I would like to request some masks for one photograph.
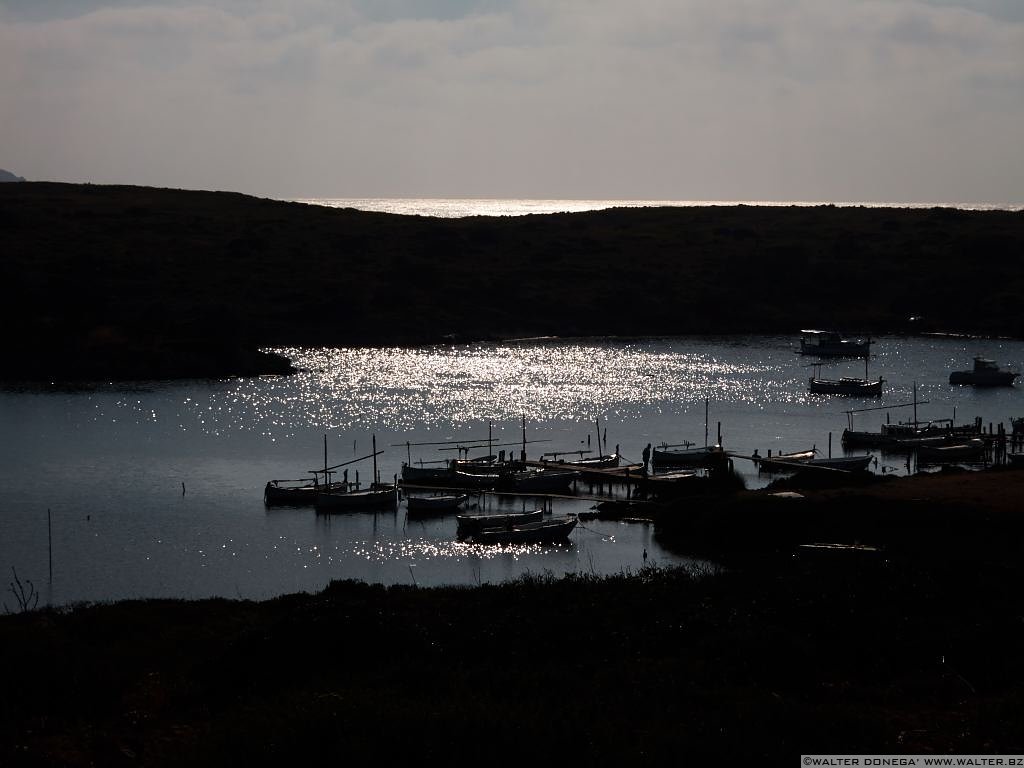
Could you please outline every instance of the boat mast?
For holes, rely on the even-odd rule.
[[[373,465],[373,479],[372,481],[375,485],[379,480],[378,475],[377,462],[377,458],[376,439],[375,434],[372,437]]]

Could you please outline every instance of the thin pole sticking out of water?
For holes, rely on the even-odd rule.
[[[705,449],[708,445],[708,428],[709,406],[709,399],[707,396],[705,399]]]
[[[49,570],[49,580],[52,585],[52,515],[49,507],[47,511],[48,523],[48,548]]]

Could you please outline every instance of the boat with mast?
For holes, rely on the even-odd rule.
[[[373,458],[373,474],[370,486],[365,489],[347,487],[345,491],[321,492],[316,497],[315,508],[318,513],[353,512],[352,511],[397,509],[399,498],[397,476],[391,485],[380,483],[376,457],[383,452],[376,449],[376,435],[372,439],[373,453],[328,469],[332,470],[369,458]],[[325,467],[325,473],[329,470]]]
[[[913,400],[910,402],[856,409],[846,411],[848,421],[847,428],[843,431],[841,441],[844,447],[875,447],[892,452],[909,451],[923,445],[939,445],[971,438],[981,434],[981,423],[977,420],[971,424],[956,425],[956,408],[951,419],[919,420],[917,407],[930,401],[919,401],[917,395],[917,383],[913,383]],[[854,430],[854,414],[883,410],[887,411],[908,407],[913,408],[912,420],[908,422],[889,423],[888,417],[877,432]]]
[[[315,503],[316,496],[323,491],[344,492],[348,487],[346,482],[331,482],[327,465],[327,434],[323,436],[324,446],[324,470],[307,470],[310,474],[309,478],[294,480],[274,480],[268,481],[264,488],[264,505],[269,506],[288,506],[311,505]]]
[[[709,446],[709,398],[705,398],[705,436],[704,447],[697,447],[695,443],[688,441],[675,444],[664,442],[652,449],[651,464],[653,468],[662,467],[668,467],[711,468],[723,465],[729,457],[721,445],[721,430],[719,425],[716,444]]]

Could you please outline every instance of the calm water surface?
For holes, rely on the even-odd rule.
[[[519,443],[524,417],[533,457],[542,452],[586,448],[599,416],[609,444],[636,461],[647,442],[704,442],[705,398],[709,398],[711,440],[721,423],[723,444],[738,453],[827,448],[831,432],[836,455],[849,409],[910,402],[917,382],[920,417],[1001,422],[1024,415],[1020,388],[978,390],[948,386],[948,371],[969,367],[972,355],[984,354],[1019,369],[1024,359],[1023,342],[940,338],[879,339],[868,374],[886,378],[886,394],[879,402],[807,395],[808,360],[794,353],[795,337],[758,337],[741,339],[561,340],[430,348],[285,350],[308,372],[289,377],[153,383],[75,391],[7,391],[0,393],[0,456],[5,492],[0,510],[0,566],[9,577],[12,565],[54,604],[136,597],[264,597],[323,587],[330,579],[351,578],[387,584],[478,584],[534,573],[616,573],[641,567],[645,548],[652,564],[706,566],[660,546],[648,525],[592,521],[580,524],[567,547],[494,548],[457,543],[453,517],[409,521],[403,503],[395,513],[318,516],[309,508],[267,510],[261,500],[267,479],[300,477],[323,463],[324,434],[331,464],[368,454],[376,434],[381,475],[391,478],[407,455],[405,443],[487,438],[489,420],[497,443]],[[874,430],[886,419],[909,420],[910,408],[856,414],[855,427]],[[533,500],[486,497],[482,505],[492,511],[532,507]],[[863,375],[864,362],[850,361],[827,369],[836,375]],[[53,582],[48,584],[47,509],[52,512]],[[411,449],[412,460],[433,460],[453,455],[424,447]],[[762,484],[749,461],[735,460],[749,487]],[[905,472],[899,458],[879,456],[878,471]],[[587,510],[592,500],[558,502],[555,512]],[[365,484],[371,471],[367,461],[355,467]]]

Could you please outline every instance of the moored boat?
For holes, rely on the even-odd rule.
[[[807,469],[824,469],[857,472],[865,470],[873,459],[872,455],[833,457],[821,457],[815,458],[813,451],[793,454],[782,454],[773,457],[761,458],[757,461],[760,471],[773,472],[795,472]],[[809,452],[811,456],[805,456]]]
[[[326,487],[315,477],[302,480],[274,480],[268,481],[264,489],[264,505],[269,506],[291,506],[310,505],[315,503],[317,494],[324,490],[339,492],[345,490],[346,484],[339,482],[331,483]]]
[[[870,352],[871,340],[851,339],[844,339],[840,333],[833,331],[811,330],[801,330],[800,353],[806,355],[812,355],[820,357],[866,357]]]
[[[398,491],[397,486],[386,486],[343,492],[320,493],[316,496],[315,508],[318,513],[340,513],[367,510],[377,510],[396,509],[398,504]]]
[[[980,438],[976,438],[961,443],[939,446],[922,446],[917,449],[918,463],[931,463],[935,464],[965,462],[980,462],[986,458],[987,448],[986,442]]]
[[[995,361],[978,356],[973,359],[973,369],[969,371],[955,371],[950,374],[949,381],[950,385],[995,386],[1012,386],[1020,373],[1012,370],[1000,368]]]
[[[469,535],[485,528],[506,527],[543,520],[544,510],[539,508],[528,512],[500,514],[461,514],[456,517],[459,536]]]
[[[693,443],[686,443],[671,445],[663,443],[659,448],[654,448],[652,454],[652,466],[687,467],[708,467],[725,462],[728,457],[721,445],[714,445],[702,447],[691,447]]]
[[[526,467],[521,469],[505,471],[500,474],[495,486],[496,490],[523,493],[554,493],[568,490],[572,483],[580,477],[580,472],[571,469]]]
[[[472,544],[532,544],[555,543],[567,540],[570,534],[577,524],[577,519],[573,517],[563,517],[503,527],[484,528],[471,535]]]
[[[809,380],[808,391],[814,394],[867,397],[879,397],[882,393],[882,385],[884,381],[881,377],[876,381],[850,377],[843,377],[839,379],[825,379],[812,376]]]
[[[406,499],[408,511],[414,514],[426,514],[446,512],[456,510],[469,499],[467,494],[446,494],[433,496],[410,496]]]

